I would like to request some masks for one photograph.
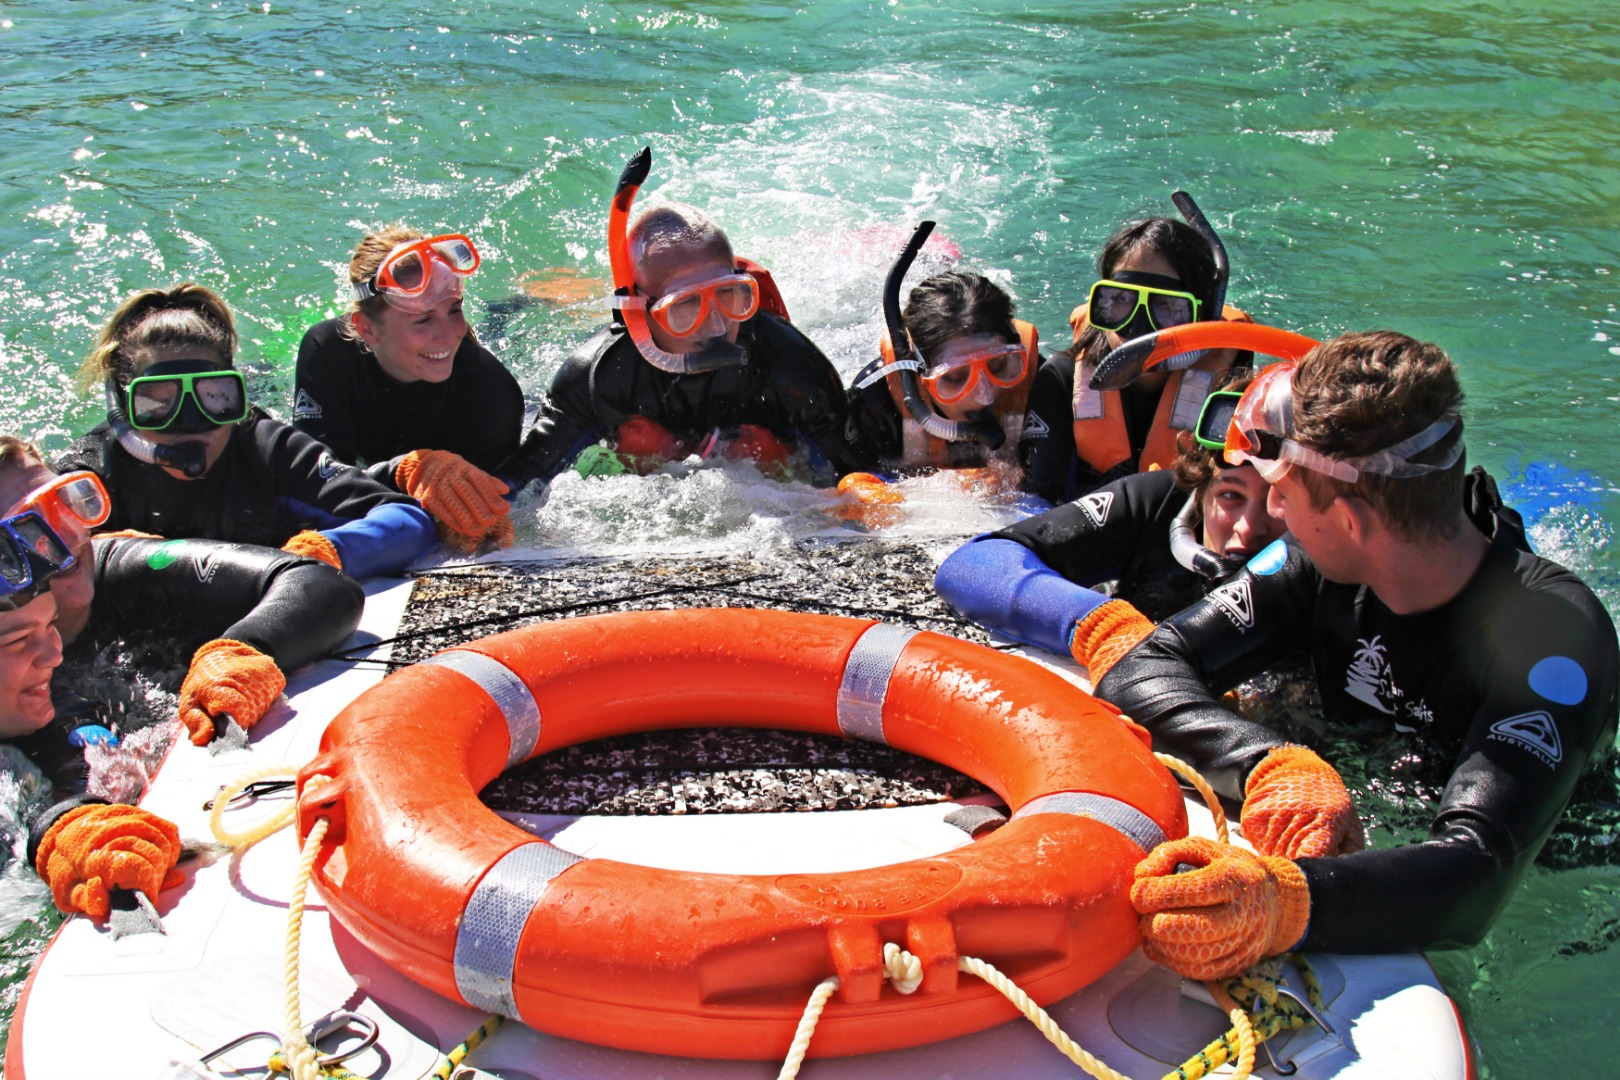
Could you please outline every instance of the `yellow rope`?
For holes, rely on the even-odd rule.
[[[314,862],[329,827],[329,820],[323,817],[316,820],[310,831],[302,850],[289,904],[284,966],[285,1001],[285,1030],[282,1049],[294,1080],[320,1080],[321,1074],[316,1051],[303,1036],[299,987],[299,962],[301,939],[301,924],[308,886]]]
[[[502,1026],[506,1018],[498,1014],[492,1014],[460,1044],[443,1057],[437,1067],[428,1074],[429,1080],[449,1080],[453,1072],[471,1052]]]
[[[1186,779],[1198,792],[1208,807],[1213,819],[1218,841],[1222,843],[1230,843],[1230,838],[1225,813],[1216,794],[1208,783],[1194,767],[1178,758],[1168,754],[1155,752],[1154,757],[1167,768]]]
[[[296,800],[253,828],[241,833],[233,833],[226,830],[223,824],[223,814],[229,803],[252,783],[266,779],[296,779],[297,769],[281,764],[272,764],[253,769],[222,787],[214,799],[210,811],[209,822],[211,831],[218,841],[233,848],[246,847],[278,831],[292,821],[297,812]]]

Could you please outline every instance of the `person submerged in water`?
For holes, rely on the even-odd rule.
[[[1470,514],[1457,369],[1441,349],[1397,333],[1344,334],[1292,362],[1270,365],[1248,387],[1227,429],[1226,458],[1253,465],[1271,484],[1270,507],[1290,531],[1209,596],[1165,621],[1100,679],[1095,691],[1151,731],[1155,748],[1192,762],[1225,798],[1243,801],[1241,827],[1258,854],[1195,837],[1162,844],[1137,869],[1133,893],[1149,956],[1193,978],[1224,977],[1288,949],[1365,953],[1465,946],[1483,938],[1553,829],[1582,774],[1608,764],[1616,729],[1620,653],[1613,624],[1598,599],[1574,574],[1525,550],[1515,515]],[[1217,695],[1302,643],[1310,650],[1327,724],[1339,731],[1407,732],[1454,763],[1426,839],[1393,849],[1354,851],[1360,823],[1338,772],[1314,753],[1228,711]]]
[[[935,590],[955,611],[1000,634],[1060,654],[1071,653],[1096,681],[1159,620],[1177,612],[1237,572],[1247,560],[1283,534],[1283,524],[1267,511],[1268,486],[1251,464],[1231,465],[1186,431],[1174,468],[1122,477],[1077,500],[969,542],[948,556],[935,575]],[[1243,375],[1211,402],[1229,401],[1249,383]],[[1107,581],[1116,583],[1107,594],[1097,588]]]
[[[90,536],[90,530],[105,521],[110,509],[105,490],[93,473],[54,475],[29,443],[0,435],[0,560],[6,571],[0,587],[0,742],[38,767],[52,785],[51,801],[29,817],[29,856],[61,909],[107,918],[110,889],[136,889],[152,898],[169,883],[178,852],[178,835],[172,823],[133,806],[111,801],[92,782],[84,747],[118,741],[117,723],[52,681],[67,642],[90,655],[111,638],[166,637],[193,655],[179,694],[179,717],[194,744],[208,743],[227,716],[244,730],[259,721],[285,687],[284,672],[305,665],[346,640],[359,622],[364,597],[356,582],[318,560],[272,549],[208,541]]]
[[[193,537],[274,546],[317,557],[359,579],[399,572],[437,542],[433,520],[415,501],[334,458],[324,445],[249,404],[244,377],[232,367],[238,338],[231,313],[222,298],[200,285],[185,283],[169,289],[146,289],[127,298],[104,328],[80,375],[87,384],[104,384],[109,416],[54,460],[58,472],[85,470],[98,474],[114,498],[108,529],[132,529],[168,537]]]
[[[857,472],[841,479],[839,489],[860,503],[880,505],[901,501],[900,493],[887,485],[892,477],[944,469],[974,470],[963,475],[995,488],[1019,486],[1017,450],[1031,384],[1041,360],[1034,326],[1015,320],[1013,298],[983,275],[954,271],[931,276],[913,289],[901,314],[897,297],[902,277],[933,226],[925,222],[892,268],[885,286],[884,309],[894,323],[881,344],[881,355],[856,375],[849,393],[851,419],[864,455],[876,461],[884,473]]]
[[[1228,349],[1189,352],[1170,359],[1157,370],[1141,374],[1122,390],[1091,390],[1090,381],[1101,358],[1124,343],[1156,331],[1198,321],[1247,320],[1247,315],[1224,304],[1227,277],[1224,247],[1201,213],[1186,200],[1194,226],[1160,216],[1127,224],[1109,237],[1098,256],[1098,276],[1085,303],[1072,312],[1073,343],[1042,366],[1031,389],[1020,454],[1025,470],[1025,487],[1055,504],[1088,493],[1122,476],[1172,465],[1178,453],[1177,434],[1194,426],[1206,396],[1235,367],[1248,367],[1253,356]]]
[[[474,337],[463,312],[465,279],[479,268],[480,256],[471,239],[458,233],[432,237],[398,224],[362,238],[351,257],[348,274],[353,296],[347,313],[316,324],[303,335],[297,359],[292,425],[328,447],[339,461],[364,466],[371,477],[418,500],[442,524],[441,535],[449,545],[467,552],[487,541],[505,547],[514,539],[506,499],[511,486],[499,478],[500,467],[519,449],[525,404],[517,379]]]
[[[563,363],[552,384],[545,409],[508,472],[521,484],[553,477],[602,440],[618,457],[642,468],[692,455],[752,458],[763,467],[783,467],[795,453],[811,458],[811,471],[827,483],[864,465],[846,439],[846,396],[835,368],[813,343],[770,307],[784,310],[772,284],[735,256],[726,234],[702,211],[679,204],[656,206],[629,222],[629,210],[651,160],[645,150],[626,167],[608,221],[617,318]]]

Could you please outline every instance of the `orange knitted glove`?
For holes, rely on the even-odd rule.
[[[1070,650],[1076,661],[1087,669],[1093,685],[1097,684],[1119,659],[1155,629],[1155,624],[1125,600],[1109,600],[1093,610],[1078,623],[1070,642]]]
[[[341,571],[343,569],[341,557],[332,541],[322,533],[312,530],[304,530],[291,537],[280,549],[286,552],[317,559]]]
[[[837,490],[844,500],[836,511],[843,520],[856,521],[875,527],[894,524],[902,516],[898,507],[905,502],[905,495],[876,474],[864,472],[849,473],[838,482]]]
[[[111,888],[137,889],[155,901],[158,891],[183,882],[185,876],[173,870],[180,854],[179,830],[173,823],[134,806],[98,804],[79,807],[64,813],[47,831],[39,847],[35,862],[36,872],[48,885],[59,908],[66,912],[80,911],[100,921],[109,915]]]
[[[285,677],[272,659],[245,643],[227,639],[216,639],[198,647],[180,691],[179,715],[195,745],[206,745],[215,735],[215,716],[228,714],[244,729],[252,727],[265,713],[286,687]]]
[[[1290,950],[1303,937],[1309,922],[1310,898],[1305,876],[1290,859],[1259,855],[1205,838],[1189,837],[1163,843],[1137,865],[1130,899],[1139,913],[1146,957],[1190,978],[1205,980],[1239,975],[1264,958]],[[1182,864],[1193,866],[1193,870],[1177,873]]]
[[[1248,777],[1240,820],[1244,836],[1258,852],[1292,859],[1329,856],[1359,851],[1365,846],[1364,834],[1348,791],[1338,773],[1312,750],[1301,746],[1280,746],[1270,751]]]
[[[442,521],[436,523],[439,540],[454,552],[461,555],[472,555],[487,544],[495,548],[509,548],[515,540],[515,529],[509,516],[500,519],[486,531],[479,533],[464,533],[454,529]]]
[[[509,489],[505,483],[473,465],[455,453],[441,450],[424,450],[407,453],[395,469],[395,480],[399,489],[422,504],[429,514],[458,532],[482,536],[498,519],[509,514],[509,505],[503,497]]]

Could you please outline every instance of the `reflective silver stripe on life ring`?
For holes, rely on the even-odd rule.
[[[1147,853],[1166,840],[1164,832],[1152,818],[1126,803],[1110,797],[1093,793],[1061,792],[1037,797],[1012,814],[1014,820],[1042,813],[1066,813],[1090,818],[1115,829]]]
[[[537,744],[541,723],[538,705],[523,680],[502,663],[483,654],[466,650],[450,650],[433,655],[422,663],[445,667],[470,679],[491,697],[505,718],[510,734],[509,752],[505,768],[510,768],[526,760]]]
[[[901,652],[918,631],[880,622],[869,627],[857,640],[847,660],[837,698],[837,715],[841,733],[849,737],[886,744],[883,728],[882,711],[889,682]]]
[[[543,842],[532,842],[513,849],[500,858],[477,885],[461,914],[454,954],[454,967],[457,989],[465,1001],[474,1008],[520,1019],[513,995],[513,975],[519,942],[527,921],[552,879],[583,858]]]

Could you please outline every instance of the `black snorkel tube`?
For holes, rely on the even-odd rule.
[[[1194,522],[1199,516],[1198,497],[1196,491],[1188,496],[1187,503],[1172,521],[1169,531],[1170,550],[1177,563],[1208,581],[1216,581],[1234,573],[1247,562],[1247,557],[1227,557],[1219,555],[1199,541],[1194,530]]]
[[[1006,436],[1000,425],[990,418],[967,421],[951,420],[937,413],[923,396],[917,373],[924,365],[923,359],[912,341],[904,323],[899,296],[904,278],[936,224],[932,221],[922,221],[891,267],[885,280],[882,302],[884,315],[906,412],[930,435],[950,442],[973,442],[985,444],[991,451],[998,450],[1005,442]]]
[[[1216,278],[1212,294],[1209,299],[1211,311],[1205,321],[1215,321],[1223,318],[1225,299],[1229,277],[1229,262],[1227,252],[1219,236],[1188,192],[1178,190],[1172,194],[1172,201],[1187,224],[1197,231],[1210,246],[1216,267]]]
[[[131,425],[125,413],[121,394],[115,378],[109,374],[105,382],[110,427],[120,446],[133,457],[146,464],[178,470],[191,480],[201,478],[207,470],[206,447],[201,442],[190,441],[171,446],[154,442],[140,435]]]

